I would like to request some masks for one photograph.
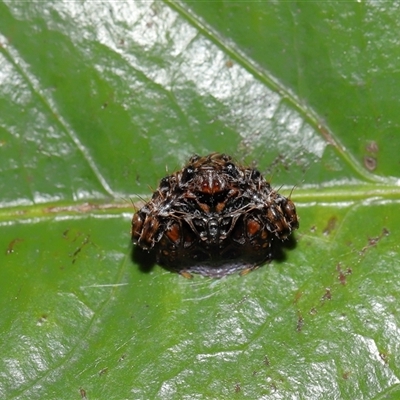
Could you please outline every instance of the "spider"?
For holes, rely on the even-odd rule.
[[[194,155],[182,169],[162,179],[150,201],[133,215],[131,234],[133,243],[142,249],[155,255],[157,263],[188,277],[193,273],[214,277],[220,277],[239,271],[244,274],[273,259],[275,246],[283,243],[299,225],[294,203],[271,188],[270,184],[263,178],[258,170],[244,167],[233,162],[230,156],[218,152],[202,157]]]

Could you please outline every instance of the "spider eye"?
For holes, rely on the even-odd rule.
[[[191,166],[189,166],[185,168],[182,174],[182,180],[181,178],[182,183],[185,183],[192,179],[194,175],[194,168]]]
[[[161,180],[159,185],[160,189],[164,190],[165,189],[169,189],[170,187],[170,181],[169,177],[166,177]]]
[[[252,180],[256,180],[256,179],[260,178],[261,174],[258,170],[252,170],[251,174],[251,178]]]
[[[239,175],[239,173],[236,167],[233,163],[227,163],[227,165],[225,167],[225,172],[229,175],[234,178],[237,178]]]

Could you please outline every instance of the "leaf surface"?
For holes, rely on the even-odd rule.
[[[400,9],[392,3],[256,2],[217,1],[213,2],[4,2],[0,3],[0,250],[0,292],[1,320],[0,397],[10,399],[69,398],[106,399],[297,398],[394,399],[400,394],[399,325],[399,159],[398,39],[396,35]],[[134,202],[148,198],[162,177],[180,167],[192,153],[205,154],[215,151],[226,152],[242,163],[257,166],[272,183],[296,203],[301,220],[294,248],[285,250],[284,260],[275,261],[244,277],[234,275],[219,280],[197,277],[189,281],[157,266],[147,271],[133,258],[129,232]]]

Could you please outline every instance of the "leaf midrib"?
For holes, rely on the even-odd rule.
[[[139,197],[135,196],[125,196],[132,199],[132,204],[115,199],[115,201],[103,201],[95,199],[78,202],[71,201],[67,202],[35,204],[30,206],[5,207],[0,210],[0,225],[7,225],[15,221],[20,221],[26,223],[42,220],[58,218],[73,219],[85,218],[89,215],[103,215],[105,219],[114,216],[121,216],[130,215],[135,212],[135,202],[143,201],[143,199],[150,199],[150,193],[146,193]],[[398,202],[400,199],[400,187],[396,185],[378,185],[365,184],[365,185],[333,187],[322,187],[296,188],[293,190],[290,188],[284,188],[279,191],[286,196],[290,196],[298,207],[304,207],[316,205],[324,205],[335,206],[339,208],[350,205],[349,203],[361,203],[382,202],[387,203]]]

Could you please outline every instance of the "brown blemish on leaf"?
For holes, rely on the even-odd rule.
[[[330,288],[326,288],[326,290],[324,294],[321,299],[322,303],[323,302],[327,300],[331,300],[332,298],[331,290]]]
[[[269,386],[270,386],[271,390],[274,392],[276,392],[278,388],[277,387],[276,383],[275,382],[271,382]]]
[[[316,308],[314,307],[312,307],[309,312],[310,315],[316,315],[318,312]]]
[[[337,148],[339,148],[338,144],[335,141],[326,127],[320,124],[316,126],[320,132],[328,143],[334,147]]]
[[[301,313],[300,312],[299,310],[298,312],[298,317],[296,329],[297,332],[301,332],[304,324],[304,320]]]
[[[87,399],[86,395],[86,391],[82,388],[80,388],[80,394],[82,399]]]
[[[365,148],[368,153],[370,153],[374,154],[378,153],[379,149],[379,148],[378,144],[374,141],[369,141],[371,142],[368,142]]]
[[[235,393],[239,393],[241,389],[240,383],[236,383],[235,388]]]
[[[368,237],[368,244],[362,248],[361,252],[360,250],[360,255],[365,255],[366,251],[370,249],[371,247],[375,247],[380,240],[384,237],[389,235],[390,233],[388,229],[384,227],[380,235],[376,237]]]
[[[297,304],[301,297],[302,297],[303,293],[302,291],[297,291],[295,295],[295,298],[293,303],[296,304]]]
[[[365,149],[368,154],[364,156],[364,160],[363,158],[365,168],[369,171],[373,171],[376,169],[377,165],[377,158],[376,156],[379,150],[378,144],[374,141],[369,141],[371,142],[368,142],[365,148]]]
[[[342,374],[342,378],[345,380],[347,380],[349,377],[351,373],[348,371],[346,371]]]
[[[336,267],[336,269],[338,272],[338,279],[342,285],[346,285],[347,281],[346,277],[352,273],[352,269],[350,268],[343,270],[341,266],[341,263],[338,263]]]
[[[377,161],[375,157],[369,156],[364,156],[364,164],[365,168],[369,171],[373,171],[376,169],[377,165]]]
[[[8,245],[5,254],[8,255],[14,253],[15,249],[15,245],[23,241],[23,239],[18,238],[14,238]]]
[[[46,314],[42,314],[38,319],[37,324],[38,326],[42,326],[47,320],[48,316]]]
[[[232,68],[233,67],[233,63],[232,60],[228,60],[225,62],[225,66],[228,68]]]
[[[70,253],[70,257],[72,257],[72,263],[74,264],[76,261],[79,254],[83,249],[86,245],[90,244],[94,244],[90,241],[90,235],[87,235],[83,240],[80,246],[71,254]]]
[[[381,359],[382,359],[385,364],[388,364],[389,360],[389,358],[390,354],[387,352],[380,352],[379,355]]]
[[[330,217],[327,223],[327,225],[324,229],[323,232],[323,234],[327,236],[328,235],[334,230],[337,224],[337,217],[333,216],[331,217]]]
[[[265,366],[270,366],[270,361],[268,357],[269,356],[265,356],[263,362]]]
[[[342,285],[346,285],[346,276],[341,269],[337,272],[339,272],[339,274],[338,278],[340,282]]]
[[[103,369],[99,371],[99,375],[101,376],[107,373],[108,373],[108,367],[107,367],[103,368]]]

